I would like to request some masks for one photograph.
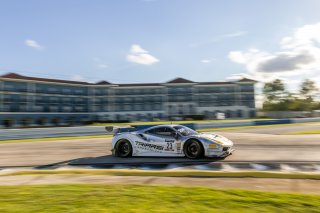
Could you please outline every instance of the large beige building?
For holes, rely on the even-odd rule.
[[[254,85],[255,81],[248,79],[243,79],[232,82],[196,82],[181,78],[162,83],[118,84],[105,81],[94,83],[41,78],[25,76],[13,73],[11,73],[0,76],[0,125],[5,126],[34,125],[60,125],[81,123],[96,120],[144,120],[177,118],[189,115],[201,114],[210,119],[214,118],[217,112],[223,112],[227,118],[238,118],[255,117],[256,109],[255,110]]]

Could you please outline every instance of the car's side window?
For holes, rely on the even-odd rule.
[[[160,128],[155,128],[150,130],[145,133],[150,134],[161,136],[172,136],[174,132],[174,130],[170,128],[164,127],[158,127]]]
[[[165,132],[166,136],[173,136],[175,132],[176,131],[170,128],[166,127]]]
[[[145,133],[150,134],[156,134],[158,128],[154,128],[152,129],[151,129],[145,132]]]

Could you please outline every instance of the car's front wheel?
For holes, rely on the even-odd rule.
[[[193,159],[197,159],[203,157],[204,153],[203,147],[202,146],[199,141],[195,140],[188,140],[184,146],[184,153],[187,158]]]
[[[115,148],[116,152],[116,156],[121,157],[128,157],[132,156],[132,147],[131,143],[127,140],[126,139],[122,139],[118,141]]]

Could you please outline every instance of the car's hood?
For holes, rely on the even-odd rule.
[[[211,133],[202,133],[198,135],[198,137],[207,139],[220,144],[224,146],[232,146],[233,144],[233,142],[225,137],[217,134]]]

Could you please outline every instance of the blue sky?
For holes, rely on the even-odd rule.
[[[259,0],[224,1],[212,0],[30,0],[26,1],[14,0],[0,0],[0,74],[11,71],[26,75],[55,78],[91,81],[105,80],[117,83],[140,82],[164,82],[177,77],[182,77],[197,81],[218,81],[243,76],[254,78],[258,80],[269,80],[278,77],[293,85],[303,78],[312,78],[320,83],[319,63],[320,39],[320,0]]]

